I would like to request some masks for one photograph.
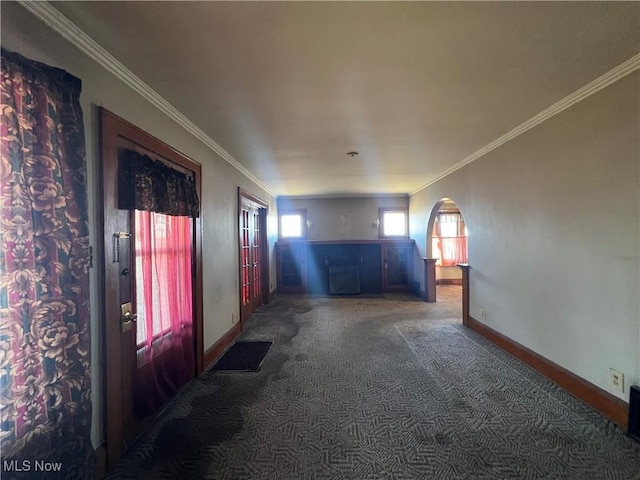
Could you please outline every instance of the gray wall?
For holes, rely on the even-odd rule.
[[[460,208],[469,231],[470,315],[480,321],[480,309],[485,308],[487,325],[602,388],[628,401],[630,385],[640,383],[640,234],[639,160],[640,156],[639,75],[636,71],[416,194],[410,198],[411,235],[425,256],[427,223],[434,205],[444,197],[452,198]],[[625,374],[625,390],[622,394],[612,390],[609,378],[610,366]],[[423,270],[417,269],[418,278],[424,290]]]
[[[239,319],[237,186],[270,203],[269,233],[271,264],[270,275],[272,285],[276,282],[273,246],[277,237],[277,213],[275,200],[268,194],[185,130],[111,74],[47,27],[16,3],[2,1],[1,36],[2,46],[36,60],[64,69],[83,80],[81,102],[84,113],[87,153],[90,210],[89,214],[91,243],[98,246],[99,191],[98,176],[99,147],[98,106],[102,106],[160,139],[202,165],[203,182],[202,197],[204,320],[204,350],[208,348],[232,327],[232,317]],[[102,328],[99,322],[102,297],[99,280],[102,276],[99,257],[91,273],[92,341],[92,392],[93,407],[92,441],[96,447],[103,440],[102,423]]]
[[[379,238],[379,231],[374,226],[379,214],[379,208],[386,207],[398,207],[408,209],[409,198],[405,196],[392,197],[337,198],[278,197],[278,209],[307,209],[307,219],[311,221],[311,225],[307,233],[309,240],[325,241],[338,240],[374,240]]]

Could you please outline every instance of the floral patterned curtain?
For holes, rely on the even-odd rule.
[[[195,185],[192,178],[168,166],[162,162],[130,150],[124,150],[119,154],[118,197],[118,205],[120,209],[148,211],[173,216],[188,216],[194,218],[199,217],[199,202]]]
[[[36,476],[35,461],[60,464],[58,478],[92,478],[93,450],[90,440],[91,416],[90,383],[89,247],[83,119],[79,99],[82,82],[66,72],[35,62],[3,49],[1,75],[1,143],[0,290],[0,439],[3,458],[3,479],[18,474],[15,467],[31,466],[31,474]],[[19,463],[6,463],[13,459]]]

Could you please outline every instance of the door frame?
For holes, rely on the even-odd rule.
[[[244,324],[248,318],[243,317],[242,286],[242,206],[243,200],[251,203],[259,209],[260,233],[260,242],[265,247],[261,249],[261,278],[262,304],[267,304],[269,301],[270,270],[269,265],[269,248],[267,230],[267,221],[269,210],[269,206],[265,201],[238,186],[237,209],[237,217],[238,222],[237,226],[238,244],[238,282],[239,315],[241,331],[244,331]]]
[[[122,379],[122,350],[121,339],[119,285],[119,264],[112,261],[111,243],[113,234],[117,228],[117,217],[120,210],[116,209],[117,191],[118,147],[133,143],[144,149],[193,173],[198,197],[201,198],[201,165],[139,128],[100,106],[99,111],[100,122],[101,158],[100,178],[102,207],[101,212],[100,232],[104,278],[103,291],[103,303],[101,315],[103,341],[103,397],[104,403],[103,418],[106,446],[107,468],[113,467],[123,454],[123,414],[121,389]],[[203,288],[202,265],[202,212],[199,218],[194,218],[193,241],[193,330],[195,357],[195,366],[194,377],[203,373]]]

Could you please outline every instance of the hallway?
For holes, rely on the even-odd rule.
[[[460,287],[441,285],[437,304],[427,304],[414,297],[399,294],[368,298],[281,296],[252,316],[242,340],[274,340],[259,373],[208,372],[190,384],[112,472],[109,478],[154,478],[266,479],[463,478],[486,479],[521,478],[573,479],[640,478],[640,445],[630,440],[622,430],[527,367],[460,325]]]

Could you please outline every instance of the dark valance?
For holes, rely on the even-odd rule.
[[[120,154],[119,163],[118,198],[119,208],[129,210],[142,210],[176,216],[187,216],[195,218],[199,216],[199,202],[193,178],[168,166],[164,163],[131,150],[123,150]]]

